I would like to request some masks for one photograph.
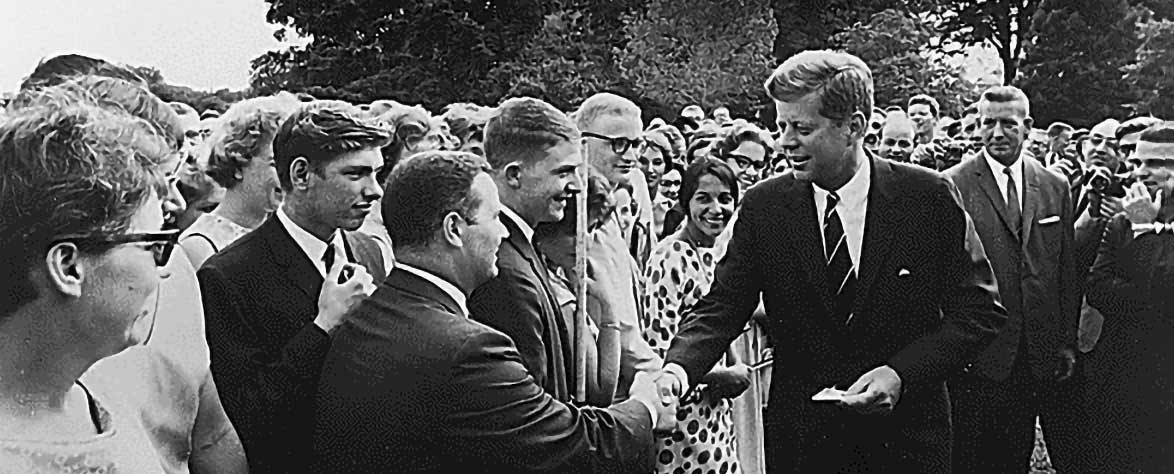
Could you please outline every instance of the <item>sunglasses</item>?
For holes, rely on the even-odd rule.
[[[587,132],[582,132],[581,136],[603,140],[610,142],[611,147],[613,152],[617,154],[622,155],[634,147],[642,147],[645,142],[643,138],[632,139],[625,137],[613,137]]]
[[[731,153],[727,153],[725,157],[726,160],[734,160],[741,169],[746,169],[752,167],[755,169],[760,170],[764,169],[767,165],[765,161],[755,161],[745,156]]]
[[[149,244],[149,250],[153,252],[154,261],[157,267],[162,267],[166,266],[177,243],[180,234],[179,230],[164,230],[166,231],[125,234],[111,236],[73,235],[60,236],[52,240],[51,245],[55,245],[59,243],[72,243],[79,246],[102,247],[109,247],[130,244]]]

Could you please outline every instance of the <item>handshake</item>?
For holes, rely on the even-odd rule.
[[[639,400],[655,412],[654,419],[655,423],[654,432],[662,434],[670,433],[676,426],[676,417],[680,402],[687,389],[684,377],[673,370],[664,369],[654,372],[641,372],[637,374],[629,391],[629,397]],[[727,367],[719,366],[702,378],[706,392],[723,398],[733,398],[740,395],[750,386],[749,369],[744,363]]]

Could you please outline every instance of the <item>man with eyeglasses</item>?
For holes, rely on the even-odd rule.
[[[625,235],[614,215],[597,231],[600,235],[595,239],[602,244],[589,246],[591,257],[630,263],[631,271],[626,272],[629,279],[618,284],[632,289],[631,296],[619,299],[633,306],[618,309],[617,314],[636,316],[621,320],[621,365],[616,394],[627,394],[636,373],[657,371],[662,364],[661,359],[654,354],[642,335],[642,328],[638,317],[644,310],[637,295],[641,295],[643,266],[649,257],[652,245],[652,206],[645,180],[637,167],[637,153],[642,140],[642,125],[640,108],[630,100],[610,93],[600,93],[587,98],[573,115],[584,141],[589,165],[615,186],[623,185],[632,188],[632,203],[636,208],[633,214],[638,217],[629,234]]]

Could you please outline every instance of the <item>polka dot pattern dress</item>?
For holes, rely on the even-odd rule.
[[[646,310],[644,325],[644,337],[655,352],[663,358],[672,339],[676,334],[681,314],[697,302],[708,290],[713,279],[716,262],[714,249],[696,248],[674,237],[669,237],[658,245],[652,253],[645,272],[647,284],[643,297]],[[677,425],[671,435],[658,440],[658,448],[656,472],[660,474],[731,474],[740,472],[738,463],[730,400],[712,396],[703,390],[695,390],[686,398],[682,399],[677,416]]]

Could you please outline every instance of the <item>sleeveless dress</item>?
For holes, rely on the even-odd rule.
[[[650,258],[646,270],[647,286],[643,296],[646,310],[644,336],[652,349],[663,358],[678,329],[681,315],[707,293],[713,280],[716,263],[714,248],[696,248],[678,239],[670,237],[657,245]],[[681,399],[676,428],[668,438],[658,440],[655,472],[666,474],[699,472],[703,474],[735,474],[740,472],[731,400],[712,396],[704,390],[698,389]]]
[[[235,223],[230,220],[211,213],[207,213],[200,216],[180,237],[180,243],[189,239],[203,239],[212,246],[215,252],[222,250],[227,246],[252,230]]]

